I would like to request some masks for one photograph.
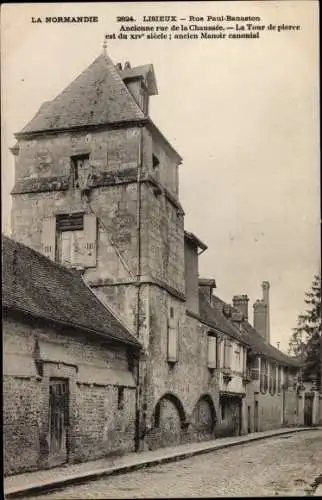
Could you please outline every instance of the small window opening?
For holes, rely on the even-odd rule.
[[[71,159],[71,171],[72,187],[74,187],[78,188],[79,186],[80,177],[84,168],[88,166],[89,158],[89,154],[85,154],[83,155],[72,156]]]
[[[174,316],[174,311],[173,307],[170,307],[170,318],[173,318]]]
[[[153,168],[155,168],[159,166],[160,162],[156,155],[153,154],[152,156],[153,164]]]
[[[118,387],[118,409],[121,410],[123,409],[124,405],[124,387]]]

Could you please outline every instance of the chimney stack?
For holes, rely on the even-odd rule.
[[[254,310],[254,328],[270,343],[270,325],[269,302],[269,291],[270,285],[268,281],[263,281],[262,286],[263,294],[263,298],[255,302],[253,306]]]
[[[198,286],[207,293],[209,301],[211,302],[212,300],[213,289],[217,288],[216,287],[216,283],[215,279],[209,278],[199,278],[198,281]]]
[[[235,295],[233,298],[233,304],[234,308],[238,309],[243,315],[246,321],[248,320],[248,305],[249,299],[247,295]]]

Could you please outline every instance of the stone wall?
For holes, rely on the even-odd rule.
[[[177,407],[177,411],[182,413],[181,424],[188,424],[184,431],[177,429],[177,435],[182,434],[179,441],[188,441],[196,439],[197,435],[207,434],[211,426],[209,414],[213,409],[212,422],[213,425],[219,408],[218,374],[209,370],[207,364],[207,336],[208,328],[201,324],[198,320],[186,315],[185,304],[160,288],[152,285],[150,291],[150,305],[149,338],[147,361],[146,391],[147,395],[147,426],[153,429],[154,425],[155,409],[161,399],[170,395],[170,403]],[[167,357],[168,335],[167,323],[170,308],[174,309],[174,319],[177,326],[177,362],[169,363]],[[153,430],[147,440],[153,447]],[[196,403],[200,404],[201,409],[196,410]],[[172,445],[170,440],[167,445]],[[163,442],[167,441],[163,437]]]
[[[3,322],[4,348],[4,405],[3,410],[5,471],[5,475],[50,467],[52,465],[48,445],[49,380],[53,377],[69,380],[69,401],[68,462],[78,462],[103,457],[113,453],[122,453],[126,451],[134,451],[135,425],[135,381],[133,375],[129,370],[127,356],[124,348],[108,346],[103,339],[90,339],[80,334],[65,330],[61,332],[34,322],[29,324],[8,316]],[[41,361],[42,371],[36,368],[35,358]],[[123,391],[121,400],[119,390]]]

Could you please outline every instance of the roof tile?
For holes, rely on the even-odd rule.
[[[86,69],[64,90],[52,101],[48,101],[42,104],[38,112],[30,122],[19,133],[24,134],[41,131],[49,131],[84,126],[91,126],[144,119],[145,115],[134,100],[110,58],[105,54],[100,54],[90,66]]]
[[[24,311],[34,316],[50,319],[69,324],[78,328],[93,331],[112,340],[136,346],[140,346],[139,342],[126,328],[99,300],[90,289],[86,286],[78,272],[70,270],[59,264],[53,262],[41,254],[30,248],[7,237],[2,236],[2,278],[3,288],[2,292],[3,306]]]

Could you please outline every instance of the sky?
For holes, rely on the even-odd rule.
[[[252,321],[252,304],[261,294],[261,281],[270,281],[271,342],[285,351],[298,315],[304,310],[304,291],[309,289],[314,275],[320,268],[320,205],[319,108],[318,1],[303,1],[257,2],[177,2],[12,4],[2,5],[1,28],[2,60],[2,231],[10,235],[10,194],[14,181],[14,160],[8,149],[15,143],[14,135],[34,116],[42,102],[53,99],[97,57],[102,50],[104,35],[118,31],[117,16],[134,16],[140,25],[143,15],[164,16],[260,16],[262,25],[300,25],[300,30],[264,31],[258,40],[163,40],[129,40],[109,39],[107,51],[114,62],[130,61],[132,66],[150,63],[154,66],[159,94],[150,98],[150,116],[183,158],[180,168],[180,198],[185,211],[185,229],[194,233],[208,245],[208,249],[200,258],[199,269],[200,277],[216,278],[218,295],[230,303],[234,294],[249,294],[249,314]],[[82,24],[31,23],[31,17],[78,16],[98,16],[98,22]]]

